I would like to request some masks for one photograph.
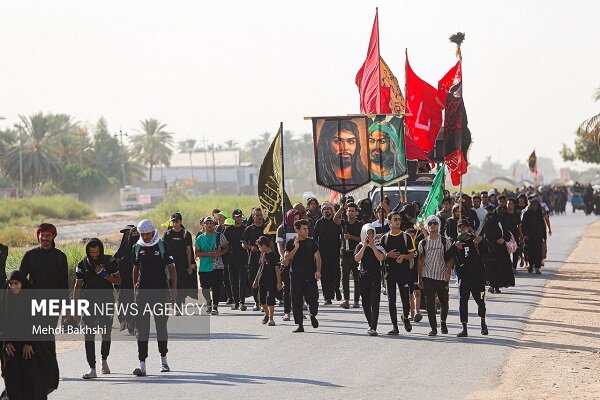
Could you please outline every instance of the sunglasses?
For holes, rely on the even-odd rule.
[[[439,225],[438,222],[434,221],[431,221],[426,225],[430,226],[435,225]]]

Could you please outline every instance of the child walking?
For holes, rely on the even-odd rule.
[[[259,270],[253,284],[253,288],[258,288],[259,295],[259,299],[264,315],[261,323],[271,326],[276,326],[273,319],[276,294],[282,290],[282,285],[279,256],[273,250],[271,240],[266,236],[260,236],[256,243],[261,253]]]

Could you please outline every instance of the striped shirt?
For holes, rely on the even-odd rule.
[[[436,280],[446,280],[446,276],[448,269],[444,257],[445,250],[449,250],[452,245],[451,240],[446,240],[446,249],[443,248],[441,238],[439,235],[436,240],[432,240],[429,238],[422,240],[419,244],[419,254],[423,254],[423,247],[425,246],[425,260],[422,275],[425,278]]]

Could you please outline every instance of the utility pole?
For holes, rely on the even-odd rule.
[[[201,140],[205,161],[206,181],[206,187],[208,190],[209,186],[209,179],[208,164],[207,155],[208,149],[206,144],[207,142],[205,136],[203,135]]]
[[[122,181],[123,187],[126,186],[126,175],[125,170],[124,153],[123,140],[123,136],[128,136],[128,134],[127,133],[123,133],[121,129],[119,129],[119,133],[121,156],[121,163]],[[113,137],[117,137],[116,133]]]
[[[216,194],[216,188],[217,190],[216,183],[216,173],[215,154],[215,147],[213,144],[212,149],[212,160],[213,178],[213,194]]]
[[[22,133],[23,128],[21,124],[14,124],[14,126],[18,129],[19,135],[19,193],[18,197],[23,199],[23,154],[22,156],[23,150],[23,131]]]

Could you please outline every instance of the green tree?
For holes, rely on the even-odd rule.
[[[155,119],[152,118],[140,121],[141,129],[138,134],[132,137],[132,151],[136,159],[144,165],[149,165],[149,180],[152,181],[153,167],[160,164],[167,166],[170,164],[170,159],[172,154],[173,134],[165,131],[166,125]]]
[[[29,116],[19,115],[18,131],[23,142],[22,151],[24,184],[29,184],[33,188],[48,181],[59,181],[63,172],[58,159],[52,151],[51,141],[58,135],[71,128],[70,119],[62,115],[44,114],[40,112]],[[4,171],[16,183],[19,179],[19,160],[20,146],[18,141],[12,145],[3,158]]]
[[[600,113],[589,118],[582,122],[575,133],[576,136],[573,148],[567,147],[564,143],[561,152],[562,157],[566,161],[580,160],[587,163],[600,163]],[[600,101],[600,87],[594,91],[593,100],[596,101]]]

